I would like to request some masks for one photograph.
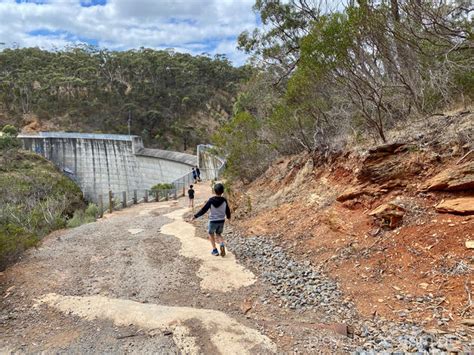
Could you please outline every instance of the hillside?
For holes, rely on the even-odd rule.
[[[36,245],[42,237],[54,230],[65,227],[67,217],[72,215],[74,211],[84,207],[82,193],[75,183],[67,178],[51,163],[42,157],[36,154],[14,148],[0,150],[0,270],[17,258],[23,250]]]
[[[0,309],[0,323],[5,331],[0,334],[0,348],[5,352],[162,352],[251,354],[256,353],[290,353],[417,352],[421,353],[468,352],[472,349],[472,252],[466,244],[474,235],[473,204],[473,113],[464,111],[441,116],[432,116],[399,130],[386,132],[390,143],[376,146],[353,146],[338,154],[323,156],[304,153],[277,159],[267,171],[249,184],[225,182],[234,217],[225,227],[226,253],[224,257],[211,256],[205,220],[191,221],[192,212],[186,199],[141,203],[105,216],[96,222],[51,234],[37,249],[25,253],[23,260],[0,274],[0,293],[5,306]],[[211,195],[210,181],[196,184],[196,206],[202,206]],[[459,213],[439,209],[442,202],[462,198],[468,202]],[[414,137],[411,129],[422,133]]]
[[[45,51],[37,48],[7,49],[0,52],[0,125],[12,124],[26,132],[45,130],[56,130],[103,133],[128,133],[128,118],[131,117],[131,133],[142,136],[148,146],[179,150],[192,149],[197,143],[207,143],[211,132],[221,123],[227,121],[232,111],[233,101],[241,81],[248,76],[249,68],[234,68],[225,57],[192,56],[188,54],[144,49],[117,52],[88,47],[77,47],[58,51]]]
[[[344,299],[354,303],[358,312],[365,318],[407,324],[417,324],[441,334],[445,331],[471,332],[466,322],[472,321],[472,314],[474,215],[474,149],[472,138],[474,134],[474,113],[466,111],[430,117],[403,129],[387,132],[391,143],[375,146],[354,146],[325,158],[318,155],[301,154],[276,160],[267,171],[249,185],[233,184],[234,200],[240,233],[247,236],[249,242],[257,236],[279,246],[302,263],[308,263],[331,276],[340,285]],[[376,328],[383,333],[384,329],[379,323]],[[274,302],[286,302],[277,296]],[[293,307],[290,302],[284,307]]]

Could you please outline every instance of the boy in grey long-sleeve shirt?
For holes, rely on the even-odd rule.
[[[224,187],[220,182],[214,186],[215,196],[210,198],[202,209],[194,215],[194,218],[198,218],[204,215],[210,209],[208,233],[213,249],[211,253],[213,255],[218,256],[219,254],[216,244],[216,239],[220,246],[220,254],[223,258],[225,255],[225,244],[222,235],[226,216],[230,221],[231,213],[227,200],[222,195],[224,192]]]

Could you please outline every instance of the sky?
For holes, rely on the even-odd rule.
[[[39,47],[45,49],[60,49],[71,44],[86,43],[113,50],[124,50],[143,47],[159,49],[173,48],[177,51],[195,54],[207,53],[211,55],[224,54],[236,65],[245,63],[246,55],[236,49],[237,36],[244,30],[252,31],[258,24],[258,19],[252,8],[255,0],[29,0],[0,0],[0,44],[0,48],[11,47]]]

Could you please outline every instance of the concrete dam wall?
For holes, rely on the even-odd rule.
[[[225,165],[225,161],[216,154],[212,145],[198,145],[197,150],[198,161],[198,165],[201,170],[203,178],[209,180],[218,179],[221,174],[223,170]]]
[[[99,134],[88,134],[53,132],[42,132],[37,135],[19,135],[24,148],[42,155],[53,163],[78,184],[87,199],[96,202],[99,195],[107,195],[109,191],[119,194],[125,191],[128,196],[132,196],[134,190],[138,190],[140,195],[157,183],[169,183],[191,172],[191,168],[199,163],[197,156],[181,153],[161,150],[144,148],[141,137],[135,136]]]

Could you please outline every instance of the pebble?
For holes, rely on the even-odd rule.
[[[299,262],[293,259],[280,247],[274,246],[270,238],[261,236],[242,237],[234,230],[228,237],[228,245],[238,259],[251,269],[256,269],[262,280],[268,283],[272,294],[279,298],[278,306],[298,311],[314,311],[322,315],[321,322],[350,324],[355,330],[356,337],[347,350],[363,354],[371,354],[383,352],[400,353],[409,352],[432,353],[447,349],[448,344],[467,352],[470,348],[470,341],[459,342],[457,334],[429,334],[420,326],[403,322],[396,322],[379,319],[372,320],[364,318],[358,314],[353,303],[344,299],[344,295],[336,282],[323,272],[311,266],[309,261]],[[409,294],[398,299],[412,299],[413,295]],[[408,314],[403,311],[398,314],[403,318]],[[271,302],[265,299],[264,304]],[[382,298],[378,302],[385,302]]]

